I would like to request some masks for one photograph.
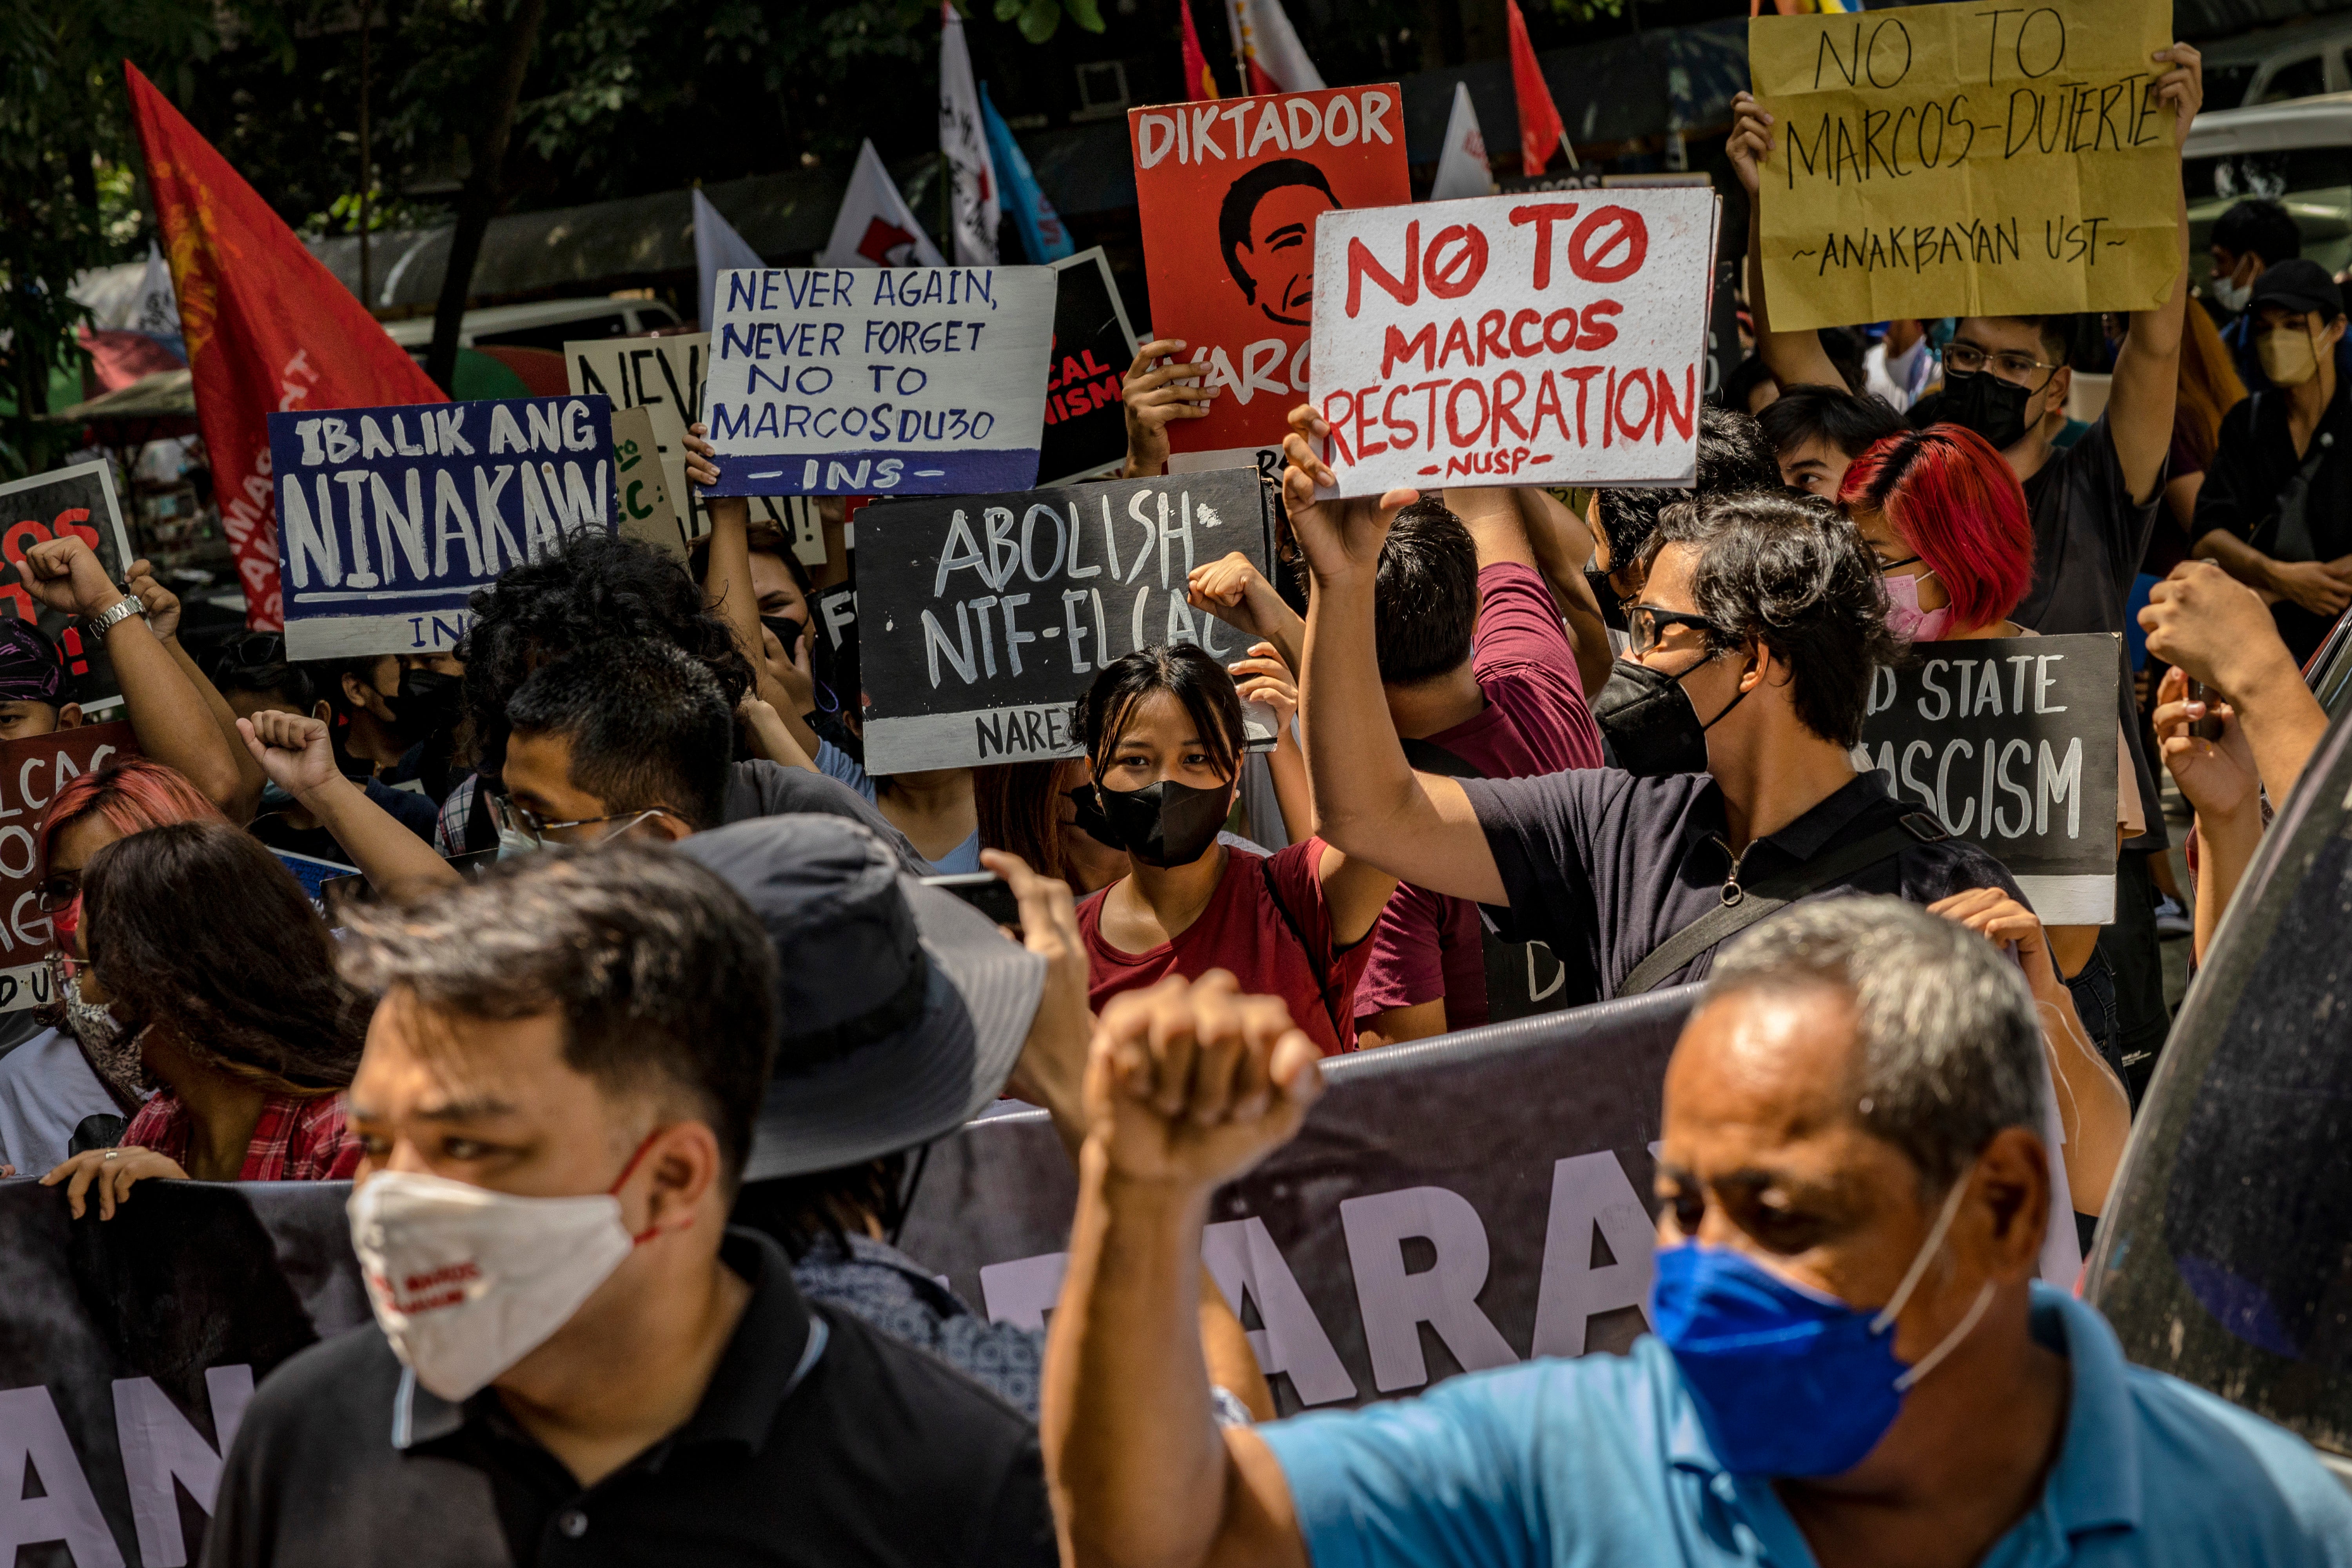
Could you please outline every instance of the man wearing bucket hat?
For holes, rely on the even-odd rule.
[[[843,818],[807,815],[755,819],[690,837],[677,847],[729,880],[761,920],[779,960],[775,980],[776,1060],[732,1218],[780,1239],[794,1258],[794,1282],[808,1299],[853,1311],[887,1333],[932,1352],[1033,1417],[1038,1410],[1043,1331],[980,1317],[927,1267],[893,1247],[929,1144],[991,1108],[1007,1089],[1046,1110],[1073,1154],[1084,1132],[1080,1079],[1093,1022],[1087,1005],[1087,962],[1068,887],[998,851],[987,857],[1018,897],[1026,947],[1010,940],[968,903],[908,875],[880,837]],[[1272,1405],[1242,1327],[1202,1269],[1200,1323],[1221,1420],[1244,1421]]]

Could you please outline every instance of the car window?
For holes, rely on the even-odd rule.
[[[2262,86],[2257,102],[2271,103],[2317,95],[2326,92],[2325,64],[2322,55],[2314,54],[2278,67]]]
[[[2203,78],[2205,90],[2204,110],[2210,110],[2240,107],[2259,67],[2253,64],[2206,67]]]
[[[567,341],[626,335],[629,330],[626,315],[617,310],[607,314],[479,335],[474,341],[477,345],[496,345],[547,349],[560,353]]]
[[[2344,939],[2344,911],[2352,906],[2352,726],[2338,719],[2276,822],[2184,1005],[2161,1058],[2085,1277],[2086,1292],[2113,1322],[2131,1360],[2195,1382],[2340,1454],[2352,1447],[2352,943]]]

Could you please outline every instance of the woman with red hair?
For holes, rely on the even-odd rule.
[[[41,1173],[81,1149],[112,1145],[149,1093],[137,1043],[116,1022],[104,992],[89,977],[79,921],[81,870],[102,847],[131,835],[182,821],[225,821],[218,808],[179,771],[152,760],[132,757],[72,778],[50,799],[33,842],[39,871],[39,917],[52,927],[56,940],[46,962],[49,993],[43,1005],[23,1016],[46,1026],[12,1048],[0,1045],[0,1173]],[[11,922],[37,929],[39,921]]]

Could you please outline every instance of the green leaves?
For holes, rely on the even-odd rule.
[[[1087,32],[1100,33],[1106,30],[1097,0],[995,0],[994,14],[996,21],[1015,23],[1023,37],[1032,44],[1043,44],[1053,37],[1066,13],[1072,22]]]

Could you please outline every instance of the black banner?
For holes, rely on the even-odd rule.
[[[2099,924],[2112,919],[2118,784],[2117,652],[2115,634],[2088,634],[1921,644],[1904,666],[1880,669],[1874,677],[1855,764],[1880,772],[1896,800],[1926,808],[1950,833],[1982,846],[2010,869],[2043,921],[2054,924]]]
[[[1098,475],[1124,461],[1127,446],[1120,384],[1138,346],[1102,247],[1097,247],[1052,264],[1058,279],[1039,471],[1043,485],[1062,485]]]
[[[1265,493],[1254,470],[1229,469],[1001,494],[878,501],[857,513],[856,616],[866,708],[865,742],[869,772],[884,773],[1076,754],[1068,711],[1102,666],[1140,647],[1191,640],[1226,661],[1243,656],[1249,639],[1186,605],[1188,572],[1237,550],[1265,572],[1270,563]]]

